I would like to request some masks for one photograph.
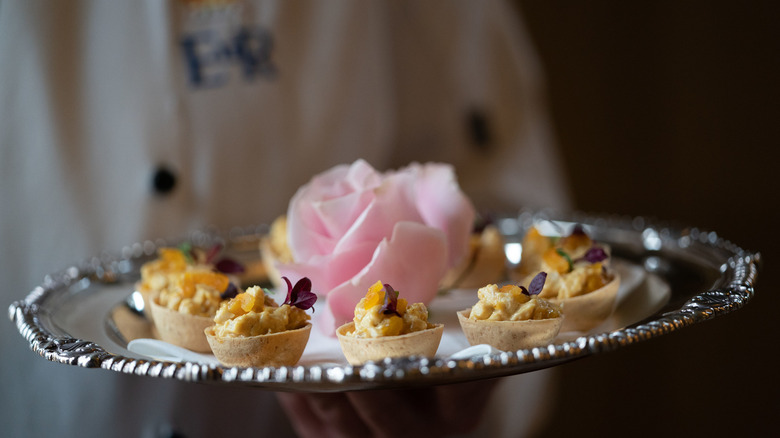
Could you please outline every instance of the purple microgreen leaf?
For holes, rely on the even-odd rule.
[[[291,300],[291,296],[293,289],[293,287],[290,281],[287,277],[283,276],[282,277],[282,278],[285,282],[287,286],[288,291],[284,302],[283,304],[288,304]]]
[[[586,235],[584,228],[581,224],[576,224],[573,228],[570,234],[570,235],[574,236],[575,235]]]
[[[221,252],[223,247],[222,244],[218,243],[212,246],[212,247],[207,250],[205,257],[205,263],[207,264],[212,262],[217,255]]]
[[[310,292],[300,296],[298,301],[294,305],[302,310],[312,309],[312,312],[314,312],[314,305],[317,300],[316,294]]]
[[[235,298],[238,294],[238,288],[231,282],[230,281],[227,287],[224,292],[221,293],[221,299],[225,300]]]
[[[311,292],[311,288],[312,284],[310,279],[307,277],[302,277],[294,286],[292,290],[292,294],[294,297],[298,295],[302,292]]]
[[[227,258],[223,258],[216,262],[215,267],[218,271],[227,274],[235,274],[242,273],[246,270],[243,265],[237,261],[226,257]]]
[[[297,307],[302,310],[307,310],[313,306],[317,299],[317,295],[311,292],[312,281],[306,277],[302,278],[293,286],[287,277],[282,277],[286,283],[288,288],[287,296],[283,304],[287,304],[291,306]]]
[[[399,292],[394,290],[390,284],[383,284],[385,293],[384,299],[384,303],[380,311],[382,313],[386,315],[391,315],[393,314],[400,317],[401,316],[397,309],[397,301]]]
[[[538,295],[542,292],[547,276],[547,272],[540,272],[532,279],[527,290],[524,286],[520,286],[522,293],[529,296],[534,295]]]
[[[572,271],[573,267],[573,262],[571,258],[563,249],[557,247],[556,252],[567,261],[568,265],[568,272]]]
[[[604,249],[598,246],[594,246],[589,249],[584,256],[578,260],[584,260],[590,263],[595,263],[600,262],[608,258],[608,255]]]

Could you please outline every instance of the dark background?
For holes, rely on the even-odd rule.
[[[715,232],[745,249],[761,252],[763,263],[754,297],[743,309],[654,340],[606,354],[586,358],[560,367],[563,379],[556,413],[544,436],[656,436],[757,436],[776,430],[774,419],[780,414],[780,378],[777,374],[778,322],[778,276],[774,269],[780,256],[777,184],[778,141],[780,57],[780,8],[776,2],[681,1],[529,1],[517,1],[544,65],[548,96],[557,138],[564,154],[577,209],[588,212],[652,217]]]

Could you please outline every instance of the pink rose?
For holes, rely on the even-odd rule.
[[[288,209],[288,243],[295,262],[279,266],[281,274],[292,278],[309,277],[316,292],[327,296],[327,310],[318,316],[321,328],[330,334],[338,326],[352,319],[355,306],[371,285],[378,281],[389,283],[409,302],[429,302],[436,295],[439,283],[448,267],[453,266],[467,254],[469,238],[475,216],[474,208],[458,186],[452,166],[442,164],[413,164],[397,171],[379,173],[362,159],[350,165],[337,166],[315,177],[294,195]]]

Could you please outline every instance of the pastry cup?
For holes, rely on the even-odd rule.
[[[160,305],[155,300],[151,300],[151,309],[154,322],[160,337],[164,341],[194,351],[208,353],[212,351],[204,333],[204,329],[214,324],[213,317],[208,317],[188,314],[176,311]]]
[[[535,320],[509,321],[477,320],[469,320],[471,308],[456,312],[463,331],[468,341],[472,345],[487,344],[504,351],[514,351],[547,345],[551,343],[558,334],[565,318],[561,317]]]
[[[214,332],[214,326],[208,327],[203,331],[214,355],[224,366],[252,367],[273,366],[293,366],[299,361],[307,344],[312,327],[311,323],[307,323],[304,327],[271,334],[244,337],[244,336],[218,338]]]
[[[616,298],[620,283],[620,276],[614,272],[614,278],[604,286],[586,294],[565,299],[550,298],[548,301],[560,305],[565,316],[565,320],[561,329],[562,332],[575,331],[588,331],[598,326],[612,314],[615,306]]]
[[[343,352],[349,363],[353,365],[358,365],[368,361],[378,361],[387,358],[404,357],[413,355],[431,357],[435,355],[443,334],[443,324],[437,324],[431,328],[402,335],[371,338],[360,338],[346,335],[347,332],[354,330],[354,321],[338,327],[336,333]]]
[[[144,306],[143,311],[144,315],[150,322],[154,323],[151,307],[152,303],[159,293],[159,291],[146,288],[142,287],[140,281],[135,284],[135,290],[140,293],[143,300]]]

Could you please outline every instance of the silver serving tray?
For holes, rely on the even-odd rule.
[[[525,230],[533,224],[546,221],[565,227],[580,222],[594,238],[611,246],[615,260],[631,272],[641,272],[643,280],[628,286],[613,316],[601,326],[587,333],[563,333],[549,346],[510,352],[493,352],[455,359],[445,355],[391,359],[354,366],[343,363],[307,361],[293,367],[237,368],[196,360],[180,362],[153,359],[128,350],[128,340],[153,336],[153,330],[133,292],[141,264],[154,258],[158,247],[178,243],[174,241],[147,241],[123,248],[119,254],[103,254],[60,272],[48,275],[42,284],[9,308],[9,316],[34,351],[50,361],[135,375],[229,385],[248,385],[274,390],[315,392],[355,390],[461,382],[523,373],[554,366],[593,354],[603,353],[658,337],[739,309],[753,297],[761,254],[748,252],[712,232],[674,226],[645,219],[577,214],[563,215],[541,212],[523,212],[518,215],[500,217],[495,221],[505,238],[508,257],[512,261]],[[266,226],[248,229],[236,229],[224,234],[211,230],[194,233],[186,239],[203,246],[223,241],[231,255],[251,265],[259,263],[258,239],[268,230]],[[446,317],[462,303],[455,292],[439,297],[431,305],[432,313]],[[459,329],[455,323],[447,336],[459,337]]]

